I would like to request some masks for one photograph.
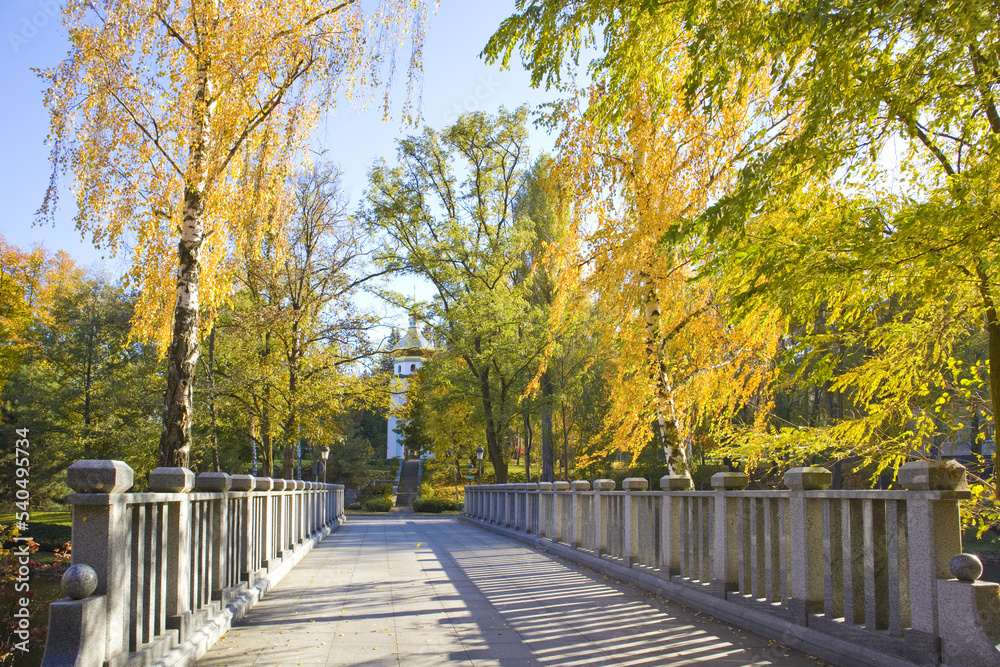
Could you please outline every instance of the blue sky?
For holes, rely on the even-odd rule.
[[[0,232],[9,242],[26,249],[39,242],[51,249],[64,249],[82,264],[102,264],[102,252],[80,238],[72,223],[73,203],[64,189],[56,225],[33,226],[33,221],[48,181],[47,113],[42,104],[42,82],[31,71],[31,67],[48,67],[64,57],[67,49],[64,32],[56,16],[58,0],[3,0],[0,4],[0,88],[9,93],[0,115],[0,142],[4,154],[0,175],[0,197],[5,209],[0,220]],[[431,18],[426,39],[422,102],[423,122],[439,130],[467,110],[494,112],[501,106],[512,108],[525,103],[532,107],[551,98],[547,92],[531,90],[528,75],[518,65],[510,72],[487,66],[477,57],[491,34],[514,9],[514,0],[442,0],[437,14]],[[316,150],[327,150],[326,157],[343,168],[345,185],[355,203],[365,188],[367,169],[378,156],[393,157],[395,139],[419,131],[413,127],[402,128],[398,119],[382,122],[380,111],[360,112],[342,105],[325,118],[314,141]],[[552,141],[538,130],[532,130],[532,153],[550,149]],[[103,266],[114,275],[125,270],[122,258],[103,259]]]

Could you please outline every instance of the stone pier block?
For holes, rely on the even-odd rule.
[[[589,481],[585,480],[575,480],[569,483],[571,491],[589,491],[591,486]]]
[[[274,489],[274,479],[267,477],[255,477],[255,490],[260,491],[268,491]]]
[[[538,485],[538,491],[553,491],[553,483],[549,482],[540,482]]]
[[[107,622],[107,601],[104,595],[80,600],[63,599],[49,605],[49,631],[47,635],[43,663],[43,667],[55,667],[65,665],[102,665],[105,661]]]
[[[808,467],[802,467],[792,468],[787,471],[784,476],[784,485],[791,490],[823,490],[829,488],[832,484],[832,473],[824,468],[816,466],[810,466]]]
[[[596,491],[614,491],[616,487],[616,481],[609,479],[596,479],[593,484],[593,489]]]
[[[622,481],[622,489],[626,491],[644,491],[648,490],[649,484],[645,478],[633,477],[635,478],[627,478]]]
[[[70,488],[79,493],[104,493],[108,494],[125,492],[133,485],[134,477],[134,472],[124,461],[110,460],[81,460],[71,464],[67,470],[67,484]]]
[[[251,491],[255,489],[256,478],[249,475],[235,475],[230,477],[231,485],[231,490],[236,491]]]
[[[232,484],[231,477],[225,473],[206,472],[198,475],[196,479],[196,489],[200,491],[213,492],[224,492],[229,490]]]
[[[711,485],[714,490],[743,490],[747,488],[749,481],[747,474],[737,472],[717,472],[711,478]]]
[[[571,489],[570,483],[566,481],[558,481],[553,483],[553,489],[556,491],[567,491]]]
[[[666,491],[689,491],[694,490],[693,482],[690,477],[681,475],[665,475],[660,478],[660,489]]]
[[[952,460],[926,460],[908,462],[899,469],[897,476],[897,482],[904,488],[908,490],[964,490],[968,488],[966,480],[966,470],[961,464]]]
[[[158,467],[149,473],[148,484],[150,492],[173,493],[186,493],[195,487],[195,475],[191,470],[181,467]]]

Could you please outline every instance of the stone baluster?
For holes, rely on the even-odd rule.
[[[230,478],[231,490],[235,492],[247,492],[247,496],[240,504],[240,517],[241,535],[239,536],[241,548],[240,561],[236,566],[241,579],[249,584],[253,583],[258,565],[252,562],[254,547],[253,503],[252,492],[255,487],[255,477],[248,475],[235,475]]]
[[[809,614],[822,612],[824,607],[823,536],[823,500],[806,492],[828,489],[832,482],[832,474],[823,467],[801,467],[788,470],[784,476],[784,485],[792,490],[789,498],[790,528],[790,598],[786,601],[791,620],[802,625],[807,625]]]
[[[169,502],[167,553],[166,602],[166,628],[178,630],[180,642],[186,641],[191,631],[191,562],[192,544],[191,521],[191,502],[187,495],[182,495]],[[172,494],[188,494],[194,486],[195,476],[189,469],[180,467],[159,467],[148,474],[148,485],[150,492]]]
[[[583,545],[584,517],[584,507],[585,497],[581,495],[581,492],[585,492],[590,490],[590,482],[585,480],[575,480],[570,483],[570,489],[575,492],[571,497],[571,529],[570,533],[571,545],[575,548],[580,549]]]
[[[639,508],[637,498],[631,492],[648,490],[648,481],[644,478],[625,478],[622,488],[626,493],[623,498],[623,533],[622,558],[626,566],[630,567],[638,563],[639,551]]]
[[[275,551],[274,545],[275,541],[273,514],[275,510],[275,495],[269,492],[273,489],[274,479],[267,477],[255,477],[255,495],[262,496],[261,514],[259,518],[260,524],[257,528],[260,532],[260,561],[256,567],[270,571],[276,563],[273,559]]]
[[[556,509],[558,501],[552,492],[554,485],[550,482],[538,482],[539,500],[539,524],[538,531],[539,537],[544,538],[552,539],[555,531],[555,526],[557,514]]]
[[[735,472],[718,472],[711,477],[711,484],[715,492],[713,573],[709,588],[712,594],[725,598],[727,592],[737,590],[739,585],[739,568],[740,548],[738,532],[738,523],[735,519],[739,510],[738,504],[739,499],[728,492],[747,489],[749,480],[746,474]]]
[[[608,541],[609,499],[606,493],[615,490],[616,484],[614,480],[608,479],[596,479],[593,484],[593,488],[596,493],[594,498],[593,521],[595,536],[594,551],[595,555],[600,556],[607,554],[609,546]]]
[[[552,511],[553,521],[551,538],[555,541],[561,543],[565,543],[568,541],[569,527],[564,525],[563,520],[566,504],[570,502],[570,498],[567,493],[570,489],[570,483],[566,481],[557,481],[552,483],[552,487],[555,492],[552,496]]]
[[[666,492],[662,497],[661,520],[660,568],[662,576],[669,578],[680,574],[681,568],[681,503],[678,497]],[[667,492],[686,491],[693,491],[693,484],[690,477],[678,475],[666,475],[660,478],[660,489]]]
[[[229,556],[227,547],[228,527],[228,502],[227,493],[232,484],[231,477],[225,473],[206,472],[198,475],[195,481],[196,490],[221,494],[220,499],[213,501],[212,522],[211,532],[212,542],[210,549],[209,564],[213,586],[211,596],[213,600],[219,600],[228,605],[229,592],[227,590],[226,573],[226,561]]]

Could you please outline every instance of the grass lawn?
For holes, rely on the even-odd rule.
[[[65,526],[72,526],[70,511],[59,511],[36,511],[30,512],[29,523],[41,523]],[[13,524],[15,521],[15,516],[13,512],[7,512],[5,513],[0,513],[0,524]]]

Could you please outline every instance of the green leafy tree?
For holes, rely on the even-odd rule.
[[[373,167],[361,216],[368,228],[386,239],[386,250],[378,257],[384,267],[423,276],[433,284],[437,294],[425,317],[434,325],[435,337],[445,342],[446,354],[465,370],[464,380],[478,395],[488,453],[499,481],[507,479],[508,460],[502,441],[511,423],[519,414],[518,403],[543,351],[542,338],[528,333],[543,325],[529,304],[527,283],[519,278],[522,257],[534,244],[534,231],[529,221],[516,215],[516,203],[528,164],[525,123],[526,109],[502,111],[495,118],[479,112],[462,115],[455,124],[438,133],[428,128],[422,135],[398,142],[398,167],[380,161]]]

